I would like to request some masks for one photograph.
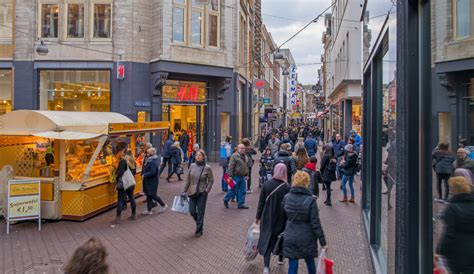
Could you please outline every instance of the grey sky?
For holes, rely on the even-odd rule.
[[[272,35],[275,42],[279,45],[289,38],[306,24],[331,5],[331,0],[262,0],[262,7],[263,21],[269,31]],[[318,22],[314,23],[297,36],[282,47],[290,49],[297,65],[300,64],[298,67],[299,81],[305,84],[315,84],[317,80],[317,71],[321,65],[303,65],[309,63],[319,63],[323,52],[323,46],[321,42],[322,32],[325,30],[323,17]],[[273,16],[284,17],[292,20],[273,17]]]

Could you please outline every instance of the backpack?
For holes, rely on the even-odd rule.
[[[222,145],[220,151],[220,158],[223,159],[227,159],[227,153],[226,146],[224,145]]]

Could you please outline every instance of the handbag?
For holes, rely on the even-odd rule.
[[[182,167],[180,166],[178,166],[176,172],[177,175],[181,175],[184,174],[184,171]]]
[[[124,190],[127,190],[136,185],[135,179],[127,164],[127,169],[124,173],[120,179],[122,186]]]

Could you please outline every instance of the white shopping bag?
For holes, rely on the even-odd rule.
[[[333,274],[333,266],[334,262],[327,257],[326,249],[322,249],[322,250],[319,256],[318,261],[317,269],[316,273],[319,274]]]
[[[258,253],[257,247],[259,239],[260,234],[260,230],[259,225],[258,225],[254,223],[249,229],[247,234],[247,238],[244,251],[245,258],[248,262],[255,259]]]
[[[172,211],[185,214],[189,214],[189,201],[187,197],[181,196],[175,196],[174,199],[172,207]]]

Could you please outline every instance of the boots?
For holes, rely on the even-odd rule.
[[[355,203],[354,197],[350,197],[352,198],[348,201],[351,203]]]
[[[343,203],[344,203],[348,202],[347,195],[344,195],[343,199],[341,200],[339,201]]]
[[[135,213],[131,213],[133,214],[127,219],[132,220],[136,220],[137,218]]]

